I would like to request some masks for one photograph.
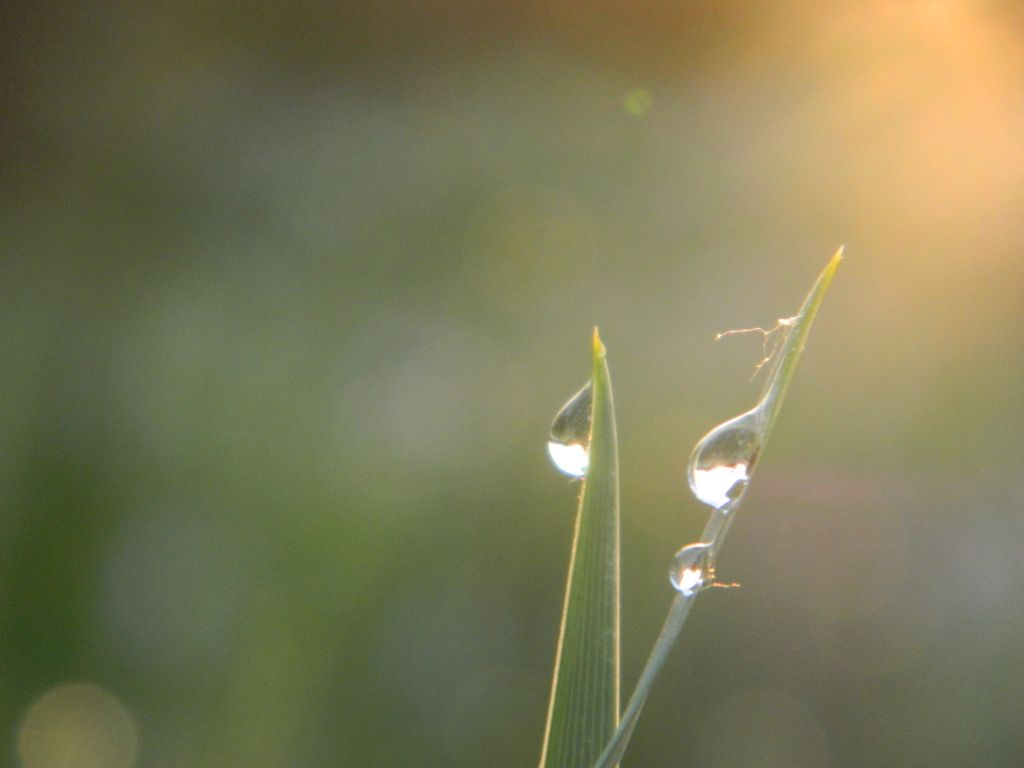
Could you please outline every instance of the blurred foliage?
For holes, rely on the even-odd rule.
[[[537,761],[569,546],[572,488],[545,463],[546,427],[565,395],[585,378],[589,329],[598,323],[615,362],[623,486],[623,685],[630,688],[672,594],[665,575],[672,553],[698,532],[704,515],[686,491],[683,469],[696,438],[750,400],[757,340],[711,340],[718,330],[770,323],[801,299],[806,277],[843,241],[848,261],[817,328],[764,467],[724,552],[719,576],[745,585],[705,601],[687,626],[691,657],[668,662],[629,751],[634,766],[1020,765],[1024,755],[1017,714],[1024,709],[1022,519],[1022,247],[1024,15],[1010,2],[690,3],[467,3],[67,5],[4,3],[0,137],[0,397],[0,738],[12,763],[25,728],[84,700],[135,723],[139,766],[524,766]]]

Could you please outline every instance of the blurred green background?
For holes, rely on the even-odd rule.
[[[1018,2],[492,2],[54,4],[4,3],[0,129],[0,397],[0,763],[30,767],[531,766],[539,755],[577,489],[549,466],[544,449],[550,417],[587,376],[591,327],[601,325],[616,389],[623,481],[623,687],[629,693],[672,597],[666,570],[675,550],[698,535],[707,514],[684,487],[687,455],[704,431],[754,403],[758,337],[713,340],[715,332],[789,316],[839,243],[847,253],[718,571],[744,589],[709,594],[695,613],[637,728],[627,766],[1018,766],[1024,763],[1024,482],[1021,478],[1024,368],[1024,15]]]

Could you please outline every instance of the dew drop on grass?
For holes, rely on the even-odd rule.
[[[692,491],[700,500],[716,509],[726,513],[735,505],[747,487],[761,444],[760,406],[716,427],[697,443],[689,464],[689,481]]]
[[[584,477],[589,461],[589,446],[592,406],[592,386],[589,382],[569,399],[556,415],[550,428],[548,450],[551,460],[560,471],[573,477]]]
[[[670,570],[670,580],[675,589],[688,597],[707,586],[713,574],[712,560],[713,554],[710,544],[701,542],[688,545],[682,548],[674,557]]]

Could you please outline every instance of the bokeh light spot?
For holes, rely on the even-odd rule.
[[[109,692],[93,684],[74,683],[60,686],[45,693],[32,704],[21,725],[18,735],[18,751],[25,768],[130,768],[135,762],[138,745],[137,729],[133,718],[126,708]]]
[[[644,89],[636,88],[629,91],[623,99],[623,106],[626,112],[637,117],[642,117],[647,115],[651,110],[653,103],[653,98],[650,92]]]

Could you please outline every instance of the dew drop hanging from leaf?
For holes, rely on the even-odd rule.
[[[670,570],[670,579],[675,589],[688,597],[705,587],[713,574],[713,553],[712,546],[708,543],[699,542],[685,546],[675,555]]]
[[[555,416],[550,429],[548,447],[549,455],[556,468],[562,472],[575,478],[584,477],[589,463],[589,449],[592,409],[592,389],[591,382],[587,382],[576,394],[571,397]]]
[[[718,426],[699,441],[691,457],[688,473],[690,487],[697,498],[717,510],[726,512],[738,502],[747,486],[762,443],[763,428],[760,417],[762,408],[758,407]]]

